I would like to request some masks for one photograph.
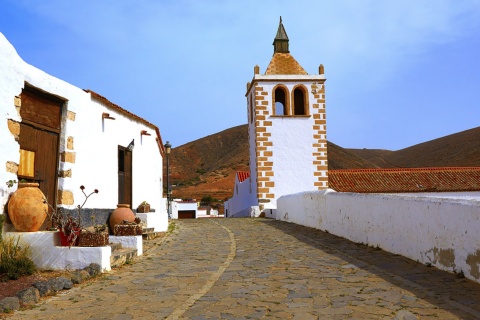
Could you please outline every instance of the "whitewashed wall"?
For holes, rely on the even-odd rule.
[[[64,189],[75,191],[75,199],[83,199],[79,187],[82,183],[88,191],[97,188],[100,192],[89,199],[87,203],[88,207],[104,208],[115,207],[118,201],[118,145],[125,147],[134,139],[135,145],[132,156],[132,205],[135,209],[141,202],[147,201],[155,210],[166,214],[162,199],[162,157],[155,139],[156,134],[154,129],[147,126],[137,120],[133,120],[114,110],[96,101],[92,100],[82,111],[77,112],[75,121],[67,121],[66,135],[75,137],[74,149],[77,161],[73,164],[64,164],[72,168],[72,178],[61,178],[60,183]],[[102,112],[110,113],[108,114],[116,120],[102,120]],[[146,130],[151,136],[140,136],[141,130]],[[89,183],[81,181],[88,178]]]
[[[195,216],[197,219],[198,215],[198,210],[197,212],[198,207],[198,203],[194,201],[174,201],[176,206],[176,217],[173,217],[172,215],[172,219],[178,219],[178,212],[181,211],[188,211],[195,210]]]
[[[338,193],[331,190],[326,191],[306,192],[285,196],[278,199],[277,219],[320,229],[355,242],[379,247],[390,252],[402,255],[425,264],[432,264],[440,269],[452,272],[463,272],[466,277],[480,283],[480,237],[478,233],[480,229],[480,193],[459,193],[457,198],[440,194],[421,194],[415,195]]]
[[[242,182],[238,182],[238,176],[235,178],[234,193],[232,198],[225,202],[224,206],[227,211],[228,217],[257,217],[261,213],[258,209],[255,189],[253,185],[250,177]],[[257,208],[252,210],[252,207]]]
[[[60,152],[64,151],[75,152],[75,163],[60,163],[59,170],[72,169],[72,177],[59,179],[58,189],[73,191],[75,204],[80,204],[84,198],[79,187],[84,184],[88,193],[96,188],[100,191],[98,195],[93,195],[84,208],[115,208],[118,201],[118,145],[126,146],[135,138],[135,148],[133,152],[133,206],[135,207],[143,201],[148,201],[158,214],[167,215],[162,200],[162,157],[155,140],[156,134],[154,127],[136,119],[127,117],[116,110],[92,100],[90,93],[54,77],[28,64],[21,59],[6,38],[0,32],[0,110],[1,114],[0,125],[0,194],[2,209],[8,198],[8,193],[15,190],[16,186],[8,191],[5,182],[12,179],[17,179],[15,174],[6,171],[6,162],[19,163],[19,145],[14,139],[7,126],[8,118],[20,123],[21,119],[14,104],[14,98],[21,94],[25,82],[50,94],[64,98],[68,101],[61,117],[66,117],[67,111],[75,113],[75,121],[63,119],[60,140]],[[70,136],[74,137],[74,150],[66,150],[66,139]],[[108,113],[117,120],[102,120],[102,112]],[[152,134],[151,136],[139,136],[142,129]]]
[[[314,121],[313,116],[309,118],[271,118],[272,122],[272,127],[268,128],[272,135],[271,137],[274,147],[272,147],[273,153],[272,157],[275,186],[273,189],[276,199],[287,194],[295,193],[301,190],[308,191],[317,190],[313,183],[317,180],[313,173],[318,170],[314,164],[315,159],[313,156],[314,149],[313,144],[319,142],[314,140],[312,130]],[[274,199],[271,204],[276,204]]]
[[[260,204],[260,209],[275,209],[277,199],[281,196],[294,193],[300,190],[311,191],[319,189],[315,185],[317,178],[315,174],[318,170],[314,154],[318,152],[314,145],[320,142],[315,138],[316,132],[313,128],[315,124],[314,114],[318,113],[317,109],[313,108],[313,104],[317,104],[315,96],[310,89],[313,83],[320,83],[325,80],[324,75],[265,75],[255,74],[254,81],[258,80],[258,84],[267,95],[262,95],[261,105],[267,107],[267,119],[272,124],[263,126],[267,133],[271,134],[268,140],[272,145],[266,147],[268,151],[272,151],[272,155],[268,161],[273,163],[272,167],[274,187],[270,187],[270,193],[274,194],[274,198],[268,203]],[[305,87],[308,99],[309,116],[303,117],[275,117],[273,107],[272,92],[279,83],[289,90],[287,98],[291,100],[291,95],[295,87],[301,84]],[[252,182],[257,185],[257,174],[261,176],[253,164],[256,164],[256,155],[255,124],[250,122],[249,127],[250,158]],[[288,104],[293,107],[293,100]],[[326,138],[323,134],[320,141]],[[255,92],[253,88],[250,94]]]

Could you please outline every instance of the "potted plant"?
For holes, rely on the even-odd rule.
[[[107,230],[107,224],[96,224],[96,217],[94,213],[91,217],[93,223],[93,227],[81,230],[80,237],[78,246],[85,247],[89,247],[104,246],[109,243],[109,234]]]
[[[96,189],[87,195],[85,192],[85,187],[81,184],[80,188],[85,197],[84,202],[80,205],[77,206],[77,217],[73,217],[70,213],[65,213],[60,209],[56,210],[50,205],[49,205],[52,209],[51,219],[53,227],[58,229],[60,233],[61,246],[76,246],[79,244],[80,236],[82,230],[81,223],[81,211],[90,196],[95,193],[100,192]]]
[[[147,201],[143,201],[138,207],[137,209],[137,213],[146,213],[150,212],[150,205]]]

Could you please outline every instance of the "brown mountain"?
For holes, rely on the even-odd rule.
[[[346,150],[379,166],[379,167],[388,168],[443,167],[453,166],[466,167],[480,166],[480,127],[471,129],[439,138],[396,151],[372,149],[346,149]]]
[[[170,161],[170,179],[173,186],[172,191],[173,198],[194,198],[198,200],[205,196],[211,196],[217,199],[231,198],[235,179],[235,172],[240,171],[249,171],[248,125],[241,125],[194,141],[172,149]],[[328,141],[329,163],[329,169],[358,168],[376,168],[376,165]]]
[[[199,200],[204,196],[210,196],[221,200],[232,196],[236,171],[249,171],[249,153],[247,125],[241,125],[191,142],[173,149],[171,153],[170,179],[173,186],[173,198],[194,198]],[[400,167],[431,167],[454,166],[480,166],[480,127],[478,127],[396,151],[372,149],[346,149],[328,141],[328,153],[329,169],[391,168]]]

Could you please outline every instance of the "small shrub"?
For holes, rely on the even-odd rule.
[[[36,267],[32,260],[29,258],[30,254],[30,247],[27,245],[20,245],[20,237],[11,237],[4,240],[0,243],[0,274],[7,280],[15,280],[24,275],[31,275],[36,271]]]

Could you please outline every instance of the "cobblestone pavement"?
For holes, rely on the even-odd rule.
[[[15,312],[13,319],[246,319],[480,319],[480,285],[410,260],[362,245],[358,245],[314,229],[267,219],[200,219],[175,221],[176,229],[164,238],[145,242],[145,255],[136,259],[134,263],[113,271],[94,282],[71,290],[43,301],[35,309]]]

